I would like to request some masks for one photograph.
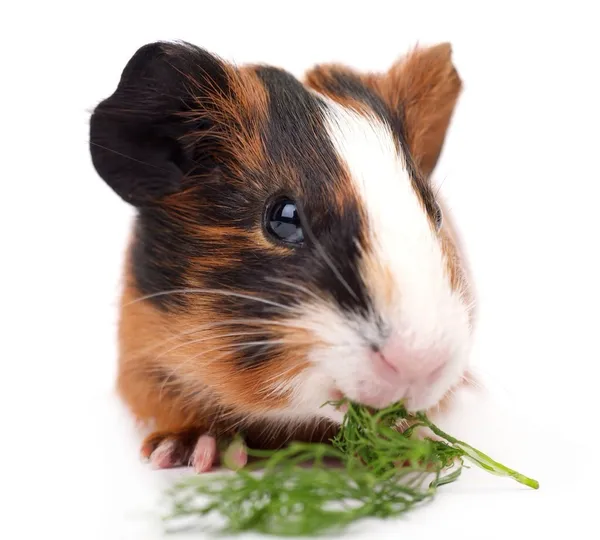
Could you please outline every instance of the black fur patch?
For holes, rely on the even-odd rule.
[[[303,268],[310,268],[311,282],[321,290],[330,293],[343,309],[365,312],[370,304],[365,287],[357,273],[358,252],[355,241],[362,241],[364,232],[356,201],[347,200],[349,207],[338,213],[332,203],[336,198],[336,185],[345,172],[326,133],[324,125],[324,104],[316,97],[307,91],[301,83],[290,74],[276,68],[262,68],[256,71],[268,90],[270,107],[269,124],[264,136],[270,159],[275,163],[291,164],[298,175],[305,197],[300,202],[305,220],[308,252],[299,250]],[[322,247],[320,251],[313,239]]]
[[[187,288],[185,276],[189,269],[189,256],[195,254],[185,232],[181,224],[164,210],[156,208],[143,210],[138,215],[135,228],[131,251],[132,274],[139,292],[145,296],[151,296],[150,302],[162,309],[167,310],[186,307],[187,303],[186,295],[182,293],[171,293],[171,291]]]
[[[184,187],[185,173],[200,165],[180,140],[187,132],[204,128],[209,126],[187,124],[181,116],[193,107],[196,99],[201,99],[208,94],[207,88],[216,87],[228,92],[227,80],[223,66],[219,60],[200,48],[184,43],[152,43],[139,48],[124,68],[114,93],[97,105],[90,120],[90,151],[94,167],[106,183],[125,201],[137,207],[152,205],[160,197],[177,192]]]

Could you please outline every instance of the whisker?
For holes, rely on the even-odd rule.
[[[317,248],[323,259],[334,273],[338,279],[354,299],[358,301],[358,297],[343,277],[337,268],[329,258],[326,253],[321,244],[319,243],[308,224],[308,221],[304,215],[302,210],[298,205],[297,210],[305,227],[307,235],[308,235]]]
[[[256,296],[248,295],[240,293],[236,293],[231,291],[225,291],[214,289],[189,288],[187,289],[177,289],[150,294],[136,299],[124,305],[123,308],[141,301],[166,295],[183,294],[217,294],[225,296],[229,296],[251,300],[273,306],[292,313],[296,313],[297,310],[279,303]]]
[[[222,346],[217,348],[209,349],[204,351],[200,354],[192,357],[187,358],[185,361],[174,366],[165,380],[161,386],[159,394],[159,400],[162,396],[162,393],[164,388],[169,381],[179,372],[188,365],[194,360],[199,358],[205,354],[225,350],[225,352],[217,358],[212,360],[211,363],[213,363],[218,360],[227,356],[231,351],[227,350],[227,347]]]
[[[154,358],[154,361],[156,361],[169,353],[181,348],[184,347],[212,340],[213,339],[217,339],[229,337],[245,336],[250,335],[259,335],[264,332],[242,332],[222,334],[218,334],[209,336],[199,339],[184,342],[163,352],[159,355]]]
[[[462,376],[463,381],[477,389],[481,390],[485,390],[486,386],[481,377],[469,376],[467,373]],[[470,371],[475,371],[474,367],[469,367]]]
[[[216,348],[206,350],[196,355],[189,357],[186,361],[186,363],[200,358],[210,352],[226,351],[226,355],[232,352],[236,352],[259,345],[264,345],[269,344],[273,345],[285,343],[285,340],[261,340],[259,341],[249,342],[238,344],[240,343],[229,343]],[[209,365],[214,363],[216,359],[212,359],[203,365]]]
[[[265,397],[269,397],[280,394],[284,391],[289,390],[285,387],[285,383],[275,384],[271,384],[277,381],[276,379],[284,377],[289,373],[292,372],[298,368],[297,364],[281,373],[279,373],[265,380],[265,386],[271,386],[265,393]]]
[[[325,420],[324,418],[320,418],[317,422],[314,423],[313,429],[309,438],[309,440],[313,440],[315,433],[316,432],[321,429],[321,427]]]
[[[159,389],[158,399],[161,400],[165,389],[172,383],[177,391],[178,399],[185,403],[201,403],[202,407],[207,408],[207,406],[214,407],[218,406],[218,402],[215,401],[214,396],[211,396],[209,389],[203,386],[197,381],[189,380],[183,386],[177,381],[173,379],[174,371],[163,381]],[[149,375],[156,371],[164,375],[164,369],[155,369],[149,368],[145,370]]]
[[[153,351],[179,338],[197,333],[202,331],[209,330],[223,326],[234,325],[241,325],[261,327],[267,329],[274,327],[296,329],[311,331],[314,329],[309,326],[296,322],[272,321],[263,319],[253,318],[245,319],[234,319],[219,321],[202,325],[196,326],[180,332],[158,343],[139,351],[137,356],[140,357]]]
[[[246,424],[252,417],[251,413],[241,417],[234,422],[229,425],[230,429],[234,431],[241,425]],[[228,412],[230,413],[224,414],[220,418],[225,419],[229,417],[227,416],[235,416],[236,414],[232,412]]]
[[[174,375],[192,362],[212,352],[225,351],[216,358],[212,358],[209,362],[204,364],[206,366],[214,363],[232,353],[238,352],[254,346],[261,345],[294,344],[309,344],[310,342],[304,341],[282,340],[259,340],[261,341],[248,342],[240,344],[227,344],[203,351],[199,354],[186,358],[185,361],[174,366],[170,373],[161,386],[159,394],[159,400],[162,395],[164,388]]]
[[[97,147],[125,158],[137,163],[151,167],[165,172],[169,172],[168,170],[154,164],[137,159],[129,155],[125,154],[113,149],[99,144],[93,141],[90,141],[90,144]]]
[[[203,325],[184,331],[181,335],[188,335],[205,329],[209,329],[218,326],[236,325],[236,324],[249,326],[254,325],[265,327],[273,326],[297,329],[313,330],[310,326],[304,325],[297,322],[285,321],[274,321],[256,318],[248,318],[244,319],[232,319],[220,321]]]
[[[437,198],[440,192],[443,185],[447,178],[447,174],[443,179],[439,185],[437,190],[435,194],[435,198]]]
[[[324,301],[318,295],[311,291],[307,288],[292,282],[283,279],[267,277],[266,280],[281,284],[303,292],[308,295],[320,302]]]
[[[248,342],[240,344],[231,344],[227,348],[229,353],[233,352],[237,352],[253,347],[262,345],[263,346],[283,345],[308,345],[312,343],[312,342],[304,340],[297,340],[277,339],[275,340],[261,340],[252,342]],[[208,363],[204,364],[205,366],[213,363],[216,361],[212,358]],[[198,357],[198,355],[191,358],[194,359]]]
[[[475,300],[471,300],[470,302],[465,305],[465,310],[469,312],[475,308],[477,303],[477,301]],[[465,301],[464,300],[465,295],[466,297],[466,293],[461,295],[461,300]]]
[[[281,373],[279,373],[265,380],[264,382],[268,384],[268,383],[272,382],[281,377],[282,377],[298,368],[298,364],[296,364],[292,366],[292,367]]]

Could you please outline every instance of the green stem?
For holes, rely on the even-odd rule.
[[[539,482],[524,475],[497,462],[482,452],[444,432],[430,421],[427,418],[424,414],[418,414],[419,419],[429,427],[433,433],[443,438],[464,452],[465,456],[477,465],[491,473],[501,476],[506,476],[511,477],[518,482],[534,489],[539,489]]]

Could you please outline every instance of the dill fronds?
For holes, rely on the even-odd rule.
[[[364,517],[386,518],[395,517],[434,497],[439,487],[458,480],[466,459],[492,474],[509,477],[533,489],[539,489],[538,482],[506,467],[469,445],[443,432],[421,413],[411,417],[401,403],[375,412],[353,403],[346,403],[348,408],[339,431],[329,444],[293,443],[281,450],[267,451],[248,450],[249,455],[263,459],[234,472],[217,475],[193,476],[175,485],[171,493],[172,511],[167,520],[205,516],[215,512],[225,520],[224,532],[237,533],[249,531],[278,536],[313,536],[345,527]],[[415,437],[414,433],[417,427],[427,427],[443,441]],[[401,432],[398,427],[399,421],[407,421],[409,427]],[[331,458],[340,466],[331,465]]]

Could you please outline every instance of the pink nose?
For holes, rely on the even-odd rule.
[[[416,350],[406,346],[400,340],[393,338],[379,348],[373,347],[370,354],[373,366],[377,374],[390,382],[396,381],[408,384],[416,383],[420,385],[433,383],[437,379],[446,363],[447,359],[446,354],[441,350],[435,348]]]

